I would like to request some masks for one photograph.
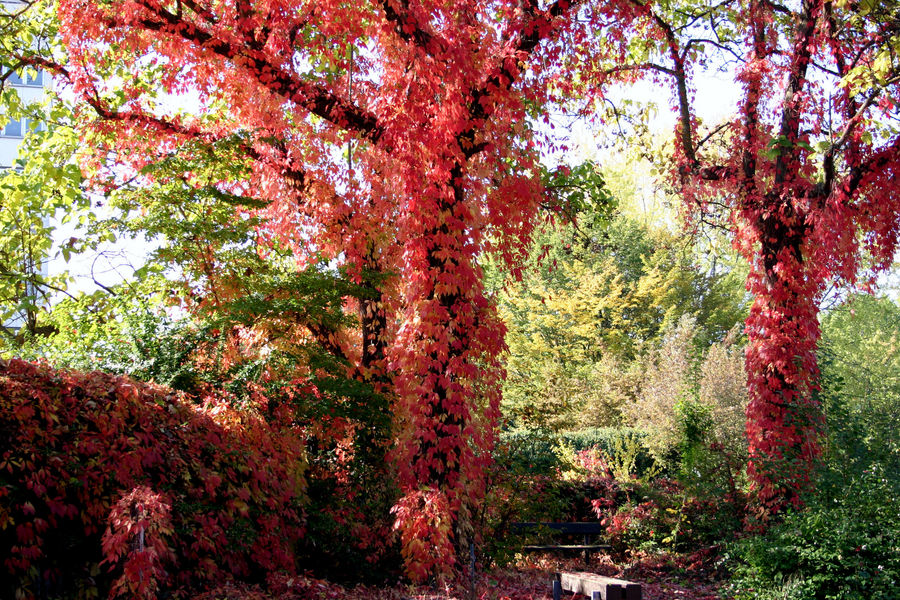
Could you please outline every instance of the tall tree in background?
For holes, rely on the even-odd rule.
[[[728,331],[745,318],[748,303],[743,292],[743,270],[732,270],[724,259],[715,269],[701,263],[700,249],[690,237],[676,236],[667,231],[650,229],[619,213],[614,219],[596,219],[591,210],[583,210],[577,223],[536,235],[535,248],[546,246],[546,257],[532,264],[520,283],[509,286],[499,297],[500,312],[507,324],[507,377],[503,385],[504,416],[517,426],[559,429],[621,425],[623,407],[635,401],[646,354],[658,343],[663,332],[674,327],[685,314],[697,318],[696,345],[702,348],[722,339]]]
[[[884,463],[886,472],[900,472],[900,439],[896,434],[900,425],[900,322],[900,306],[890,298],[856,294],[841,305],[833,308],[822,319],[822,338],[819,349],[823,380],[822,393],[826,410],[830,410],[828,428],[832,443],[831,450],[838,468],[865,469],[876,463]]]

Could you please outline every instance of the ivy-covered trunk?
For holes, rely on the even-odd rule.
[[[749,342],[746,358],[750,401],[747,410],[747,432],[750,454],[749,475],[757,491],[761,509],[766,511],[799,505],[801,492],[808,487],[813,462],[820,452],[819,439],[822,412],[811,393],[818,375],[815,351],[819,333],[817,318],[818,283],[804,262],[802,244],[808,234],[805,219],[797,215],[791,202],[780,203],[770,195],[767,209],[756,214],[759,250],[748,280],[748,289],[756,296],[746,323]]]

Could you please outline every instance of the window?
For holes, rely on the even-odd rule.
[[[46,130],[46,124],[41,120],[25,119],[19,120],[10,120],[0,132],[0,136],[5,137],[21,138],[31,132],[38,132]]]
[[[11,72],[6,79],[6,83],[18,86],[24,86],[39,87],[43,85],[43,71],[37,70],[38,71],[29,73],[23,77],[23,76],[16,72]]]
[[[2,134],[5,137],[23,137],[22,124],[21,120],[10,120],[3,129]]]
[[[39,132],[45,130],[45,126],[43,121],[30,119],[25,119],[23,131],[26,132],[32,132],[30,131]]]
[[[13,85],[25,85],[22,79],[18,73],[12,72],[7,76],[6,82]]]

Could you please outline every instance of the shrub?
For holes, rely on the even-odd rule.
[[[632,467],[633,473],[640,476],[654,469],[654,460],[643,444],[646,434],[634,428],[592,428],[556,434],[540,430],[519,430],[505,431],[501,433],[495,460],[505,468],[517,472],[550,475],[563,466],[554,449],[562,444],[577,452],[593,448],[600,450],[610,459],[611,468],[623,461]]]
[[[684,314],[677,324],[665,330],[659,347],[650,352],[646,357],[646,372],[636,402],[623,406],[623,411],[633,426],[649,434],[645,442],[654,458],[661,463],[677,462],[676,457],[680,439],[675,407],[679,402],[693,394],[692,370],[696,361],[695,335],[697,331],[696,319]]]
[[[896,482],[889,480],[882,469],[876,467],[850,479],[840,493],[827,497],[822,496],[810,502],[804,510],[788,514],[783,522],[771,528],[766,534],[749,538],[735,546],[734,551],[738,560],[733,585],[735,596],[740,599],[831,600],[849,600],[854,597],[870,600],[895,600],[900,597],[900,505],[897,498]]]
[[[747,458],[747,442],[745,433],[747,404],[749,400],[743,347],[733,343],[738,331],[734,328],[723,341],[711,345],[699,367],[699,386],[697,399],[701,404],[710,408],[712,421],[711,433],[726,455],[732,457],[735,464],[745,463]]]
[[[709,441],[714,425],[711,407],[689,397],[675,403],[673,419],[677,433],[679,464],[676,478],[660,477],[662,470],[657,463],[639,475],[634,467],[640,438],[621,438],[612,454],[603,453],[608,472],[620,484],[625,502],[612,503],[608,497],[601,496],[593,501],[594,513],[607,527],[608,539],[617,551],[666,549],[678,551],[695,549],[699,546],[719,543],[741,528],[746,501],[736,484],[731,466],[721,444]]]
[[[157,386],[107,374],[56,371],[44,365],[15,360],[0,362],[0,548],[0,597],[86,597],[111,590],[144,596],[158,589],[168,594],[234,578],[260,582],[271,573],[294,570],[293,545],[303,532],[304,476],[303,448],[296,433],[276,424],[270,424],[248,411],[238,412],[213,397],[194,405],[185,395]],[[152,576],[154,589],[135,587],[135,579]]]
[[[398,537],[392,531],[394,520],[390,511],[400,497],[399,488],[384,458],[386,450],[381,453],[382,461],[378,461],[377,447],[370,449],[371,457],[363,454],[364,445],[358,433],[353,433],[354,424],[344,421],[343,427],[332,426],[307,447],[311,467],[307,473],[309,503],[307,507],[306,535],[297,548],[299,561],[319,577],[342,583],[382,583],[402,571],[402,557]]]
[[[741,520],[745,504],[743,500],[743,487],[744,461],[717,439],[713,409],[708,405],[694,399],[686,399],[676,404],[676,416],[679,427],[680,465],[677,479],[689,495],[701,501],[716,501],[725,509],[719,515],[720,526],[723,534],[740,528],[737,522]]]
[[[608,497],[600,496],[593,501],[594,514],[607,528],[607,539],[616,551],[622,553],[635,550],[652,551],[663,549],[678,551],[689,551],[721,542],[740,528],[742,499],[728,496],[714,499],[694,495],[678,481],[665,478],[657,478],[652,480],[638,481],[621,485],[620,499],[613,504]]]
[[[151,599],[155,598],[159,580],[165,577],[164,563],[173,561],[174,555],[165,538],[173,533],[170,516],[170,505],[161,495],[153,493],[147,486],[139,486],[118,500],[110,513],[109,526],[103,536],[102,546],[105,557],[103,563],[117,564],[121,559],[123,575],[113,584],[112,595]]]
[[[552,449],[558,443],[559,435],[543,430],[518,430],[502,431],[494,454],[495,461],[506,469],[519,473],[543,474],[547,475],[553,472],[559,465],[558,458]]]

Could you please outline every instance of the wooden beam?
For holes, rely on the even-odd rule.
[[[557,586],[561,591],[567,591],[582,594],[589,597],[593,600],[641,600],[642,594],[640,584],[620,579],[607,577],[589,573],[570,573],[565,572],[557,574],[559,586],[554,584],[554,597],[555,599]]]

